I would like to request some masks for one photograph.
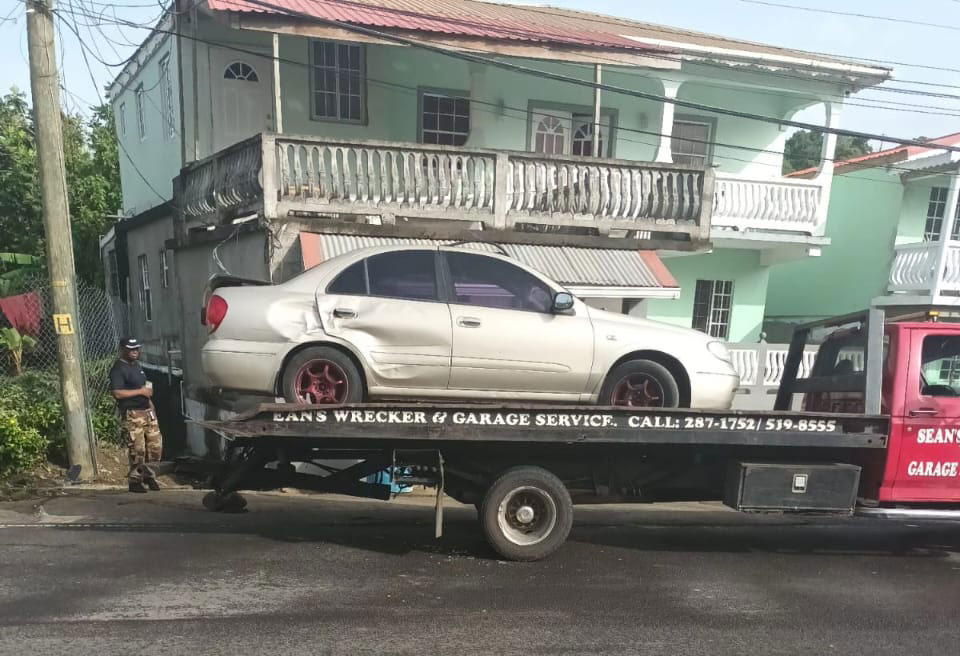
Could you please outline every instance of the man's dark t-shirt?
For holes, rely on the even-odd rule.
[[[147,379],[139,362],[128,362],[118,359],[110,370],[110,378],[111,390],[137,390],[144,387]],[[142,395],[117,400],[118,408],[122,416],[129,410],[145,410],[150,408],[149,398]]]

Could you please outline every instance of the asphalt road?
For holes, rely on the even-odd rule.
[[[424,499],[417,505],[372,503],[316,497],[249,495],[250,513],[222,516],[202,510],[198,492],[170,491],[143,496],[100,491],[46,501],[0,504],[0,654],[180,655],[221,654],[456,654],[788,654],[956,654],[960,640],[960,525],[746,516],[691,503],[671,511],[620,507],[581,508],[569,543],[550,560],[531,564],[501,563],[484,543],[470,507],[448,508],[445,538],[432,538],[432,511]]]

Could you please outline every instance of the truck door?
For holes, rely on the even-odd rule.
[[[960,500],[960,380],[960,332],[949,327],[937,329],[932,323],[930,328],[914,328],[910,330],[910,349],[908,370],[902,384],[906,385],[902,410],[902,432],[891,436],[891,448],[900,447],[894,487],[895,501],[954,502]]]

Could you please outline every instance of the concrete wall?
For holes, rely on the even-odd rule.
[[[823,249],[821,256],[777,265],[771,268],[766,310],[767,320],[784,321],[835,316],[868,308],[872,299],[885,293],[893,252],[894,241],[921,241],[929,190],[909,189],[905,195],[898,172],[877,167],[836,176],[833,182],[826,232],[832,243]],[[914,196],[923,198],[922,208]]]
[[[116,120],[124,214],[130,216],[141,213],[172,198],[172,181],[181,166],[180,126],[179,105],[180,70],[174,36],[166,36],[139,71],[111,100]],[[174,132],[172,136],[165,128],[161,108],[160,62],[168,55],[173,97]],[[136,96],[136,89],[142,84],[144,91],[143,111],[146,131],[143,138],[139,136]]]
[[[167,261],[170,268],[168,277],[169,287],[162,287],[161,253],[165,248],[165,242],[173,237],[173,216],[169,215],[135,227],[124,232],[127,248],[127,259],[129,270],[129,291],[128,302],[131,332],[139,339],[145,343],[144,356],[148,355],[155,345],[158,349],[163,340],[175,340],[180,332],[179,316],[176,310],[178,303],[175,275],[176,265],[173,252],[167,250]],[[145,255],[147,260],[152,302],[152,319],[147,321],[139,293],[140,271],[138,261],[139,255]]]
[[[682,289],[678,300],[645,300],[642,306],[647,318],[688,327],[692,326],[693,306],[696,282],[700,279],[733,281],[733,307],[728,342],[755,342],[759,339],[767,290],[768,268],[760,265],[758,251],[732,249],[715,251],[707,254],[667,258],[663,261]]]

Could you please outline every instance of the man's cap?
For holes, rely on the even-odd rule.
[[[136,350],[141,348],[140,342],[134,337],[124,337],[120,342],[120,347],[121,347],[127,350]]]

